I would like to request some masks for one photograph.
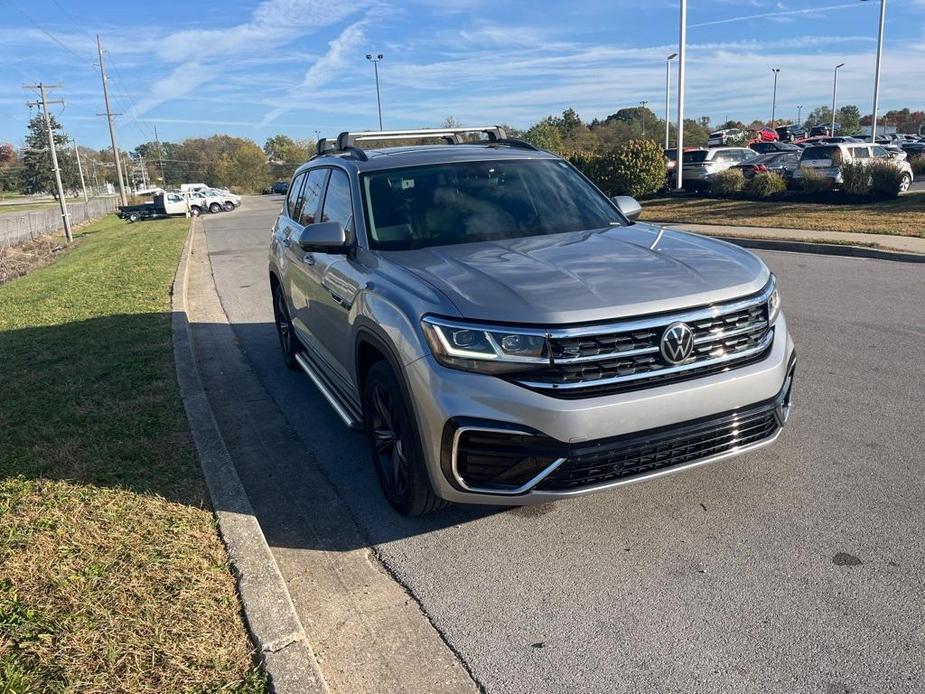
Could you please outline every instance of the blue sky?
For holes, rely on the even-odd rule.
[[[99,31],[104,42],[114,110],[125,113],[118,121],[120,146],[129,148],[153,137],[155,123],[162,141],[223,132],[262,141],[279,131],[301,138],[377,126],[373,69],[363,56],[379,51],[385,128],[436,126],[449,114],[468,124],[506,122],[520,127],[570,106],[588,121],[645,100],[661,115],[664,108],[664,58],[677,48],[678,2],[667,0],[557,0],[230,0],[220,3],[165,0],[155,3],[66,0],[0,0],[0,141],[21,142],[28,114],[24,84],[41,81],[63,85],[54,95],[67,103],[53,108],[68,132],[89,147],[109,146],[103,110],[94,36]],[[798,103],[807,109],[831,102],[832,66],[846,61],[839,78],[839,103],[856,103],[864,114],[871,110],[878,3],[859,1],[689,0],[687,115],[748,120],[770,117],[772,66],[781,68],[778,95],[778,117],[795,117]],[[925,0],[889,0],[880,111],[903,106],[925,110]]]

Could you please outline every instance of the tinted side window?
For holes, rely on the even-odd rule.
[[[293,219],[296,219],[297,211],[299,208],[299,202],[297,198],[300,192],[304,178],[304,174],[298,174],[293,180],[288,192],[287,203],[288,216]]]
[[[854,147],[851,151],[854,158],[861,159],[865,159],[870,157],[869,151],[867,147]]]
[[[300,197],[302,198],[301,212],[298,220],[299,224],[305,226],[317,222],[316,215],[324,188],[325,180],[328,174],[328,169],[314,169],[308,173],[303,191]]]
[[[353,211],[349,179],[346,173],[338,169],[333,169],[329,181],[323,207],[321,222],[340,222],[344,229],[352,231],[353,227]]]

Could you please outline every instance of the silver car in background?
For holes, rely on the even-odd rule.
[[[450,502],[507,505],[537,503],[605,490],[712,462],[773,443],[788,420],[795,356],[774,276],[756,255],[729,243],[634,221],[642,209],[629,197],[609,199],[567,161],[507,136],[498,128],[342,133],[334,143],[322,138],[315,157],[297,170],[270,238],[268,276],[283,359],[290,368],[304,371],[348,427],[365,431],[373,465],[386,498],[400,514],[421,514]],[[360,146],[367,141],[416,138],[444,143],[369,150]]]
[[[710,177],[719,172],[748,161],[759,155],[753,150],[746,147],[715,147],[707,149],[701,149],[684,152],[682,158],[683,166],[682,179],[684,187],[693,190],[704,189],[710,186]]]

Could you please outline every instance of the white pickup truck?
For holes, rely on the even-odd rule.
[[[185,216],[188,211],[191,216],[198,216],[209,208],[200,200],[196,199],[179,192],[156,194],[152,202],[137,205],[123,206],[119,208],[118,215],[132,223],[146,219],[154,219],[171,216]]]

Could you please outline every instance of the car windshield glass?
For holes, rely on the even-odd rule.
[[[401,250],[473,242],[499,240],[602,228],[626,223],[611,203],[568,164],[560,160],[517,160],[464,162],[372,172],[363,176],[363,195],[367,213],[370,247],[384,250]]]
[[[706,150],[699,150],[697,151],[685,152],[683,155],[683,163],[701,163],[706,161],[708,153]]]

